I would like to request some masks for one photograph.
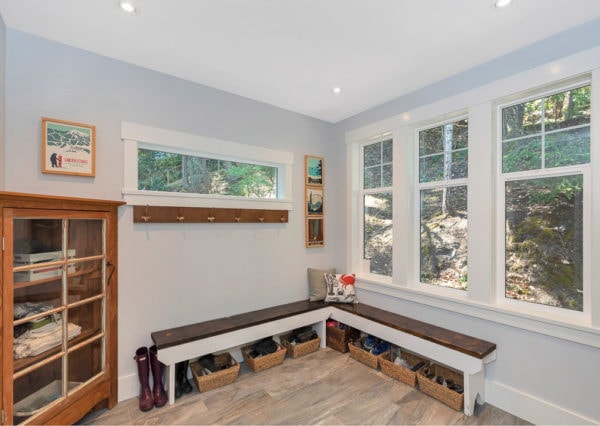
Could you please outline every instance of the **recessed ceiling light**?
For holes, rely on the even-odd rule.
[[[336,94],[340,94],[342,90],[341,87],[337,86],[334,86],[332,89],[333,93]]]
[[[494,0],[493,3],[493,7],[496,9],[502,9],[508,6],[512,3],[513,0]]]
[[[127,1],[123,0],[124,1],[120,1],[119,5],[122,10],[127,13],[133,15],[139,14],[139,10],[131,1]]]

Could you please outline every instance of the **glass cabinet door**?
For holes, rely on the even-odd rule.
[[[56,214],[50,211],[46,215],[15,209],[13,213],[13,284],[13,423],[20,423],[37,414],[102,373],[105,368],[105,340],[106,266],[106,218],[82,214],[71,217],[52,217]]]

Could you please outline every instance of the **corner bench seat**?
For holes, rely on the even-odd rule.
[[[464,379],[464,412],[468,415],[473,414],[476,400],[481,403],[485,402],[484,387],[484,365],[494,360],[496,356],[496,344],[364,304],[332,304],[305,300],[240,314],[150,333],[157,348],[158,358],[167,368],[169,403],[174,403],[175,367],[176,363],[211,353],[231,348],[307,325],[313,325],[321,339],[321,347],[325,347],[326,320],[330,318],[341,322],[435,361],[462,371]]]

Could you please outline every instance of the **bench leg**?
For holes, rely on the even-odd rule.
[[[471,416],[474,412],[476,401],[482,404],[485,402],[484,387],[485,386],[484,379],[484,371],[483,369],[476,373],[472,374],[464,373],[464,412],[467,416]]]
[[[317,333],[321,340],[320,341],[320,348],[325,348],[326,346],[326,322],[325,320],[316,324],[315,327]]]
[[[168,386],[167,392],[168,394],[168,401],[169,405],[170,405],[174,404],[175,400],[175,372],[176,370],[175,365],[167,365],[166,368],[166,374]]]

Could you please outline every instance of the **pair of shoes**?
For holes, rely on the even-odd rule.
[[[363,343],[363,347],[367,350],[369,351],[375,347],[380,341],[380,339],[376,337],[368,334]]]
[[[370,350],[371,354],[375,355],[379,355],[386,352],[390,350],[391,346],[388,342],[384,341],[380,341]]]
[[[149,348],[145,347],[141,347],[137,349],[134,358],[137,364],[140,383],[139,408],[142,411],[147,411],[155,407],[161,407],[165,405],[168,399],[162,382],[163,368],[163,364],[157,359],[157,349],[155,345]],[[149,373],[151,369],[153,380],[153,386],[151,391],[149,383]]]

